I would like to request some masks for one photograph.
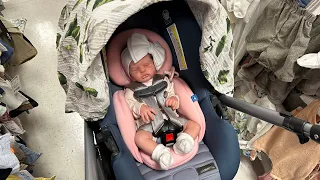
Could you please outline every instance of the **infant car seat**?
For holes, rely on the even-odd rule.
[[[120,106],[119,101],[114,101],[113,95],[117,99],[123,88],[116,85],[118,83],[114,75],[114,65],[110,64],[117,61],[108,61],[108,69],[111,79],[110,86],[110,98],[111,102],[106,117],[100,122],[101,131],[103,136],[112,152],[112,158],[111,162],[115,178],[120,180],[133,179],[224,179],[229,180],[233,178],[237,171],[240,159],[240,152],[236,134],[233,128],[228,122],[221,119],[215,111],[215,107],[211,101],[213,96],[210,90],[212,88],[203,75],[200,67],[199,54],[199,50],[202,32],[187,4],[181,0],[157,3],[152,5],[132,16],[126,21],[119,26],[111,39],[106,46],[107,52],[112,45],[113,38],[127,30],[137,28],[150,30],[161,36],[168,45],[168,47],[172,53],[172,63],[184,81],[178,80],[175,81],[178,86],[185,87],[189,86],[192,89],[186,89],[184,94],[178,95],[185,96],[192,104],[191,97],[193,93],[196,95],[199,105],[195,105],[195,109],[200,106],[201,110],[187,112],[193,117],[197,115],[202,129],[207,128],[199,136],[199,147],[196,145],[192,152],[175,164],[174,168],[167,171],[161,171],[155,170],[149,167],[157,168],[148,157],[139,154],[136,147],[130,145],[127,140],[134,137],[125,137],[122,129],[121,134],[118,126],[124,128],[125,124],[118,124],[117,119],[121,115],[118,107],[116,116],[114,105]],[[180,41],[185,60],[185,68],[180,71],[181,63],[181,59],[176,56],[179,51],[176,47]],[[167,28],[175,24],[177,31],[174,37],[170,35]],[[172,65],[170,63],[164,65],[162,70],[167,69]],[[145,162],[147,165],[135,161],[133,157],[140,162]],[[119,49],[119,56],[122,49]]]
[[[172,56],[169,48],[166,42],[158,35],[152,31],[141,29],[133,29],[124,31],[116,35],[110,42],[107,52],[107,60],[109,76],[117,85],[127,85],[131,82],[122,68],[120,55],[122,51],[126,46],[128,38],[134,33],[140,33],[146,35],[150,42],[159,42],[166,52],[166,57],[164,63],[157,73],[161,74],[165,71],[169,71],[172,66]],[[147,165],[153,169],[160,169],[159,165],[154,161],[153,161],[149,155],[139,151],[135,143],[134,138],[136,133],[136,129],[132,112],[129,108],[125,99],[124,91],[120,90],[113,94],[113,99],[117,121],[119,127],[123,138],[127,146],[136,160]],[[205,129],[205,122],[203,114],[192,92],[185,82],[179,78],[173,78],[175,92],[179,97],[180,101],[180,105],[178,110],[179,114],[188,119],[190,119],[196,122],[200,125],[201,129],[197,139],[194,141],[197,143],[201,141],[204,135]],[[171,169],[183,164],[191,159],[198,151],[198,147],[196,144],[190,153],[182,155],[178,155],[171,151],[174,161],[170,168]]]

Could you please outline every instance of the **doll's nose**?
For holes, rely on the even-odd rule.
[[[143,67],[140,67],[139,70],[141,72],[145,72],[147,70]]]

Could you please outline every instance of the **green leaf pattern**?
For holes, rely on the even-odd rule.
[[[74,84],[83,91],[84,91],[84,89],[82,85],[77,82]]]
[[[220,54],[223,50],[225,46],[226,42],[226,35],[222,36],[222,37],[218,44],[216,48],[216,53],[215,53],[218,58]]]
[[[91,0],[87,0],[86,4],[86,8],[88,8],[88,4],[89,4]]]
[[[80,48],[80,63],[84,62],[83,61],[83,48],[81,43]]]
[[[231,28],[231,24],[229,18],[227,16],[226,20],[227,24],[227,33],[229,33]]]
[[[84,91],[88,93],[88,94],[93,96],[96,97],[97,97],[98,93],[94,88],[84,88]]]
[[[73,8],[71,9],[73,10],[84,0],[77,0],[77,1]]]
[[[218,78],[217,78],[220,84],[224,84],[228,82],[227,76],[229,72],[229,70],[220,70],[219,75],[218,73]]]
[[[58,71],[58,75],[59,81],[61,85],[67,84],[67,80],[65,76],[61,73]]]
[[[109,2],[114,1],[112,0],[95,0],[95,2],[93,6],[93,9],[91,10],[93,10],[102,5]]]
[[[86,38],[86,34],[89,26],[89,23],[91,19],[90,17],[89,20],[86,22],[85,29],[83,37],[83,42],[84,42]]]
[[[75,16],[73,21],[71,22],[67,31],[65,37],[71,36],[72,32],[77,26],[77,13],[76,16]]]
[[[87,87],[83,87],[82,85],[77,82],[74,84],[83,91],[89,94],[90,95],[95,96],[93,97],[97,97],[98,93],[94,88]]]
[[[61,12],[60,16],[64,17],[66,14],[67,10],[67,6],[64,6]]]
[[[213,44],[215,41],[210,35],[209,37],[209,41],[210,41],[208,46],[204,48],[203,53],[208,52],[208,51],[211,52],[213,48]]]
[[[61,34],[57,33],[56,42],[56,48],[58,48],[60,42],[61,36]]]
[[[77,41],[77,45],[79,43],[80,33],[80,26],[78,26],[72,31],[71,36],[75,38],[74,39]]]
[[[78,44],[80,36],[80,26],[78,26],[77,21],[77,13],[73,21],[73,22],[70,23],[68,30],[66,33],[65,37],[71,36],[77,41],[77,45]]]

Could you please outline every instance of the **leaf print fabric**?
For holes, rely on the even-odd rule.
[[[67,84],[67,79],[66,78],[62,73],[58,72],[58,76],[60,84],[62,85]]]
[[[97,90],[96,90],[93,88],[88,87],[84,87],[80,84],[78,82],[74,84],[76,85],[76,86],[83,91],[89,94],[90,95],[95,96],[93,97],[97,97],[98,93]]]
[[[88,4],[89,4],[91,0],[87,0],[86,7],[87,8],[88,8]]]
[[[78,0],[74,6],[72,10],[73,10],[84,0]]]
[[[227,76],[229,72],[229,70],[221,70],[218,75],[218,79],[220,84],[224,84],[228,82]]]
[[[226,44],[226,35],[224,35],[219,42],[217,48],[216,49],[216,53],[215,53],[217,57],[218,57],[223,50]]]
[[[66,33],[65,37],[71,36],[74,29],[75,30],[77,27],[77,13],[76,16],[74,18],[73,22],[71,23],[70,24],[67,32]]]
[[[226,20],[227,24],[227,33],[229,33],[231,29],[231,25],[230,20],[227,16]]]
[[[203,52],[212,51],[213,47],[213,42],[214,44],[215,40],[211,38],[213,37],[209,36],[210,42],[209,46],[205,47]]]
[[[88,121],[94,121],[102,119],[106,114],[110,102],[109,95],[107,64],[103,67],[101,56],[101,49],[105,47],[113,33],[120,24],[137,12],[154,3],[163,1],[165,0],[136,0],[132,1],[94,0],[70,0],[62,10],[58,25],[58,30],[56,42],[58,54],[58,74],[59,80],[66,93],[66,112],[78,112],[82,118]],[[200,54],[201,68],[204,75],[216,90],[223,94],[233,93],[233,56],[231,44],[232,40],[232,36],[230,24],[227,18],[227,14],[218,0],[186,0],[190,7],[202,31],[202,38],[200,48]]]
[[[78,44],[80,36],[80,26],[78,26],[77,21],[77,15],[76,15],[73,22],[70,25],[66,34],[66,37],[71,36],[76,40],[77,44]]]
[[[81,64],[83,61],[83,46],[80,46],[80,60],[79,58]]]
[[[56,41],[56,49],[58,47],[60,42],[61,36],[58,32],[57,34]]]
[[[113,1],[114,0],[95,0],[95,2],[93,6],[93,10],[98,7],[106,3]]]
[[[84,91],[91,95],[95,97],[97,97],[98,92],[93,88],[84,88]]]

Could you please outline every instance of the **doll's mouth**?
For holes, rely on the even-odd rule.
[[[143,75],[142,78],[143,79],[145,79],[149,77],[148,73],[147,75]]]

